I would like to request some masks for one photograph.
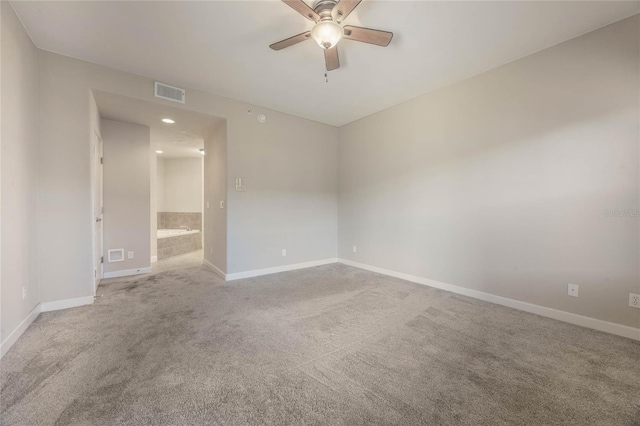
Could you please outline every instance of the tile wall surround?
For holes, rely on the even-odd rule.
[[[183,226],[186,226],[193,230],[202,230],[202,213],[180,212],[157,212],[157,229],[179,229]]]
[[[182,235],[158,239],[157,242],[157,252],[158,260],[164,259],[202,249],[202,232],[194,234]],[[187,227],[193,230],[198,230],[202,231],[202,216],[200,212],[196,213],[190,212],[157,212],[157,229],[181,229],[181,227]]]
[[[161,260],[175,256],[203,249],[202,248],[202,232],[192,234],[180,235],[157,239],[157,252],[158,260]]]

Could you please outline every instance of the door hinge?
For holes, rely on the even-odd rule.
[[[104,258],[102,255],[100,262],[100,263],[104,263]]]
[[[104,161],[103,157],[101,157],[100,162],[102,165],[104,162]]]

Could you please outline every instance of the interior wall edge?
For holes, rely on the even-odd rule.
[[[226,274],[218,267],[206,259],[203,259],[203,265],[208,268],[221,277],[226,280]]]

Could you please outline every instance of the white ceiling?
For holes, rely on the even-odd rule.
[[[167,158],[202,157],[199,149],[204,148],[204,138],[213,125],[219,122],[219,118],[155,103],[143,101],[98,91],[93,91],[101,118],[144,125],[150,127],[152,149],[164,151],[160,155]],[[176,124],[167,124],[162,122],[162,118],[172,118]]]
[[[329,83],[325,83],[323,51],[311,40],[278,52],[268,49],[269,44],[310,29],[312,24],[279,0],[256,1],[158,2],[102,2],[12,1],[14,8],[38,47],[181,86],[194,88],[329,124],[339,126],[410,99],[432,90],[461,80],[637,13],[640,9],[640,2],[584,1],[484,2],[380,1],[364,0],[344,23],[393,31],[395,35],[389,47],[385,48],[344,40],[339,44],[341,68],[329,73]]]

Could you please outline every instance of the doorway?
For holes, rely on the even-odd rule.
[[[97,263],[96,278],[115,278],[196,265],[220,264],[223,271],[226,265],[223,257],[218,262],[216,256],[226,255],[226,215],[224,209],[226,198],[226,119],[170,106],[166,102],[156,103],[93,90],[100,127],[98,135],[103,140],[105,173],[95,185],[103,185],[104,216],[95,214],[95,227],[96,245],[102,236],[100,259],[104,255],[102,267]],[[133,130],[135,126],[148,129],[144,139]],[[218,147],[213,151],[213,156],[207,157],[205,149],[207,144]],[[95,205],[95,212],[101,212],[102,206]],[[121,201],[135,199],[135,203]]]

